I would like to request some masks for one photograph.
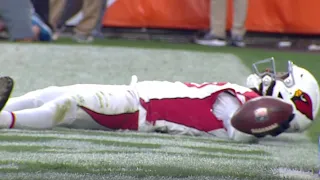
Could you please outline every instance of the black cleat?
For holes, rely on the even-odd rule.
[[[4,77],[0,77],[0,111],[4,108],[8,100],[9,99],[14,86],[14,81],[11,77],[5,76]]]

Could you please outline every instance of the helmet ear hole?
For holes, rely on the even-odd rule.
[[[281,93],[279,91],[278,98],[284,99],[283,98],[283,97]]]

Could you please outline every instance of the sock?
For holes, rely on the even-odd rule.
[[[6,111],[2,111],[0,114],[0,128],[13,128],[15,124],[15,115],[11,112]]]

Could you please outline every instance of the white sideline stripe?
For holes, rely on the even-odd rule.
[[[18,165],[10,164],[0,164],[0,170],[3,169],[19,169],[19,166]]]
[[[279,168],[274,170],[275,172],[280,174],[280,177],[289,178],[302,179],[306,179],[310,180],[315,179],[319,179],[319,176],[318,175],[311,172],[305,172],[297,170],[294,170],[286,168]]]

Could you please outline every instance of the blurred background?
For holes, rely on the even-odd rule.
[[[293,4],[291,0],[174,0],[59,0],[0,0],[0,39],[6,41],[31,41],[52,42],[67,38],[79,43],[91,43],[98,39],[107,39],[153,40],[177,43],[195,43],[208,46],[262,47],[267,48],[313,51],[319,51],[320,20],[316,19],[320,16],[320,0],[295,0]]]

